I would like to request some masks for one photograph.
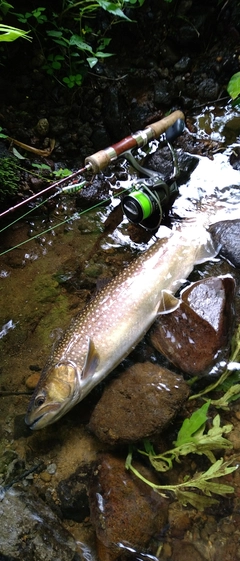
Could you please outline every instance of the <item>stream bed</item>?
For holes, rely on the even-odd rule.
[[[0,547],[0,560],[64,560],[112,561],[116,559],[189,561],[194,555],[195,561],[230,561],[240,559],[239,508],[240,486],[239,469],[228,477],[236,490],[232,496],[221,499],[219,506],[202,512],[189,506],[183,507],[176,501],[170,500],[168,512],[161,521],[162,531],[156,526],[147,546],[143,551],[136,550],[135,545],[124,541],[124,533],[116,553],[112,543],[99,544],[88,502],[88,484],[98,463],[99,453],[112,454],[112,449],[98,440],[89,430],[88,423],[95,406],[108,382],[108,378],[71,411],[58,422],[40,431],[30,431],[25,424],[24,419],[31,393],[54,343],[73,317],[88,303],[99,285],[114,276],[154,241],[137,243],[130,238],[128,221],[124,218],[112,229],[105,228],[106,221],[117,208],[119,201],[117,194],[109,203],[79,214],[74,197],[64,195],[58,198],[54,210],[49,214],[40,209],[1,232],[0,275],[1,279],[0,336],[1,353],[0,406],[0,510],[1,516]],[[179,186],[179,196],[174,203],[170,216],[173,231],[179,227],[179,219],[192,220],[197,213],[209,224],[220,220],[239,219],[240,199],[240,169],[239,165],[240,129],[240,115],[231,106],[219,107],[212,105],[205,108],[192,118],[192,130],[187,132],[192,146],[204,142],[212,145],[208,155],[195,154],[198,163],[188,179]],[[236,283],[236,326],[240,319],[239,289],[240,279],[239,270],[226,260],[219,258],[196,267],[190,277],[192,281],[220,275],[231,275]],[[233,453],[238,464],[240,451],[240,426],[239,401],[235,401],[220,415],[225,424],[230,422],[234,427],[229,437],[233,444],[233,450],[226,452],[228,459]],[[146,338],[137,351],[138,362],[144,362],[147,356],[155,365],[158,359],[168,368],[175,369],[168,361],[149,351],[149,343]],[[132,171],[129,165],[123,162],[124,179],[118,179],[117,189],[127,187],[130,183]],[[150,510],[165,509],[147,488],[143,490],[151,496]],[[192,470],[202,470],[202,457],[194,456],[189,462]],[[140,513],[135,514],[144,534],[145,517]],[[113,455],[126,456],[127,448],[114,449]],[[116,184],[109,173],[108,179],[113,195]],[[181,477],[188,473],[189,465],[183,461]],[[174,422],[170,425],[169,439],[174,432]],[[179,415],[181,420],[188,411],[187,406]],[[106,471],[111,494],[111,475]],[[203,403],[195,401],[195,408],[200,407]],[[174,471],[173,482],[178,477]],[[238,165],[231,166],[236,159]]]

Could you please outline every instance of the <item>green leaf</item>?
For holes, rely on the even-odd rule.
[[[9,10],[15,8],[12,5],[5,1],[2,1],[0,7],[1,13],[2,11],[3,15],[6,15],[7,14]]]
[[[234,100],[240,95],[240,72],[238,72],[232,76],[228,84],[227,89],[228,92],[231,98]]]
[[[0,134],[0,138],[4,139],[5,137],[5,139],[9,137],[8,136],[1,132],[2,131],[2,127],[0,127]]]
[[[97,2],[101,8],[114,15],[127,20],[128,21],[132,21],[131,19],[127,17],[121,9],[118,4],[114,4],[113,2],[109,2],[108,0],[97,0]]]
[[[176,489],[175,494],[175,495],[178,500],[183,506],[187,506],[189,504],[193,506],[195,508],[200,511],[203,511],[204,509],[214,505],[218,503],[217,499],[206,497],[207,496],[197,494],[196,492],[183,490],[181,489]]]
[[[39,170],[46,170],[51,172],[52,171],[50,166],[46,164],[42,163],[43,164],[32,163],[32,167],[37,168]]]
[[[62,37],[63,33],[62,35],[62,31],[52,30],[48,31],[46,31],[47,35],[52,37],[56,37],[58,38]]]
[[[115,55],[112,53],[107,53],[100,51],[98,51],[94,54],[96,54],[96,57],[101,58],[105,58],[110,57]]]
[[[177,447],[182,446],[183,444],[191,441],[196,432],[200,430],[203,432],[207,418],[207,412],[211,401],[207,401],[200,409],[198,409],[194,412],[189,419],[185,419],[179,432],[177,439],[173,444]]]
[[[92,68],[97,64],[98,60],[98,58],[94,57],[89,57],[88,56],[87,61],[89,65],[91,69]]]
[[[87,51],[93,53],[92,46],[87,43],[78,35],[75,34],[71,36],[69,43],[72,46],[77,46],[80,50]]]
[[[222,397],[217,400],[211,400],[211,402],[215,407],[223,409],[229,409],[229,403],[236,400],[240,398],[240,384],[235,384],[226,391]]]
[[[12,150],[15,157],[17,157],[17,158],[22,160],[26,158],[20,154],[20,152],[14,147],[13,146]]]
[[[2,24],[0,24],[0,33],[2,33],[2,35],[0,35],[0,41],[11,42],[21,37],[30,41],[31,41],[31,37],[28,36],[29,32],[30,31],[24,31],[20,29]]]

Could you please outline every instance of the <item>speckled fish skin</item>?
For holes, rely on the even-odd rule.
[[[170,237],[158,240],[119,274],[77,315],[53,350],[42,373],[27,410],[26,423],[33,429],[39,429],[56,421],[81,400],[125,358],[142,338],[157,317],[164,290],[169,291],[174,294],[191,272],[195,263],[206,261],[217,254],[206,231],[202,228],[198,230],[191,229],[191,238],[188,231],[170,233]]]

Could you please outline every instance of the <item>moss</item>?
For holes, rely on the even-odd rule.
[[[20,174],[17,163],[15,162],[14,158],[10,157],[5,157],[0,159],[0,202],[2,202],[9,197],[13,196],[17,192],[18,188]]]
[[[44,273],[46,274],[39,274],[35,279],[33,283],[34,299],[35,303],[49,303],[54,302],[58,296],[60,292],[59,284],[54,277],[50,274]]]
[[[40,344],[48,347],[51,342],[51,336],[53,344],[58,336],[57,329],[61,330],[64,326],[68,325],[72,316],[69,312],[69,305],[68,298],[63,295],[59,295],[56,299],[53,306],[49,309],[47,313],[42,317],[37,326],[36,330],[36,334]]]

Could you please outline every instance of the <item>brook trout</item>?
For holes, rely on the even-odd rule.
[[[56,421],[80,401],[126,357],[143,337],[159,314],[169,312],[177,307],[178,301],[173,295],[183,283],[193,269],[194,265],[214,257],[217,253],[207,232],[202,226],[183,227],[181,232],[173,232],[162,226],[159,231],[167,230],[170,236],[159,240],[137,258],[97,294],[95,298],[76,316],[53,350],[42,372],[40,379],[29,404],[26,416],[26,424],[32,429],[40,429]]]

